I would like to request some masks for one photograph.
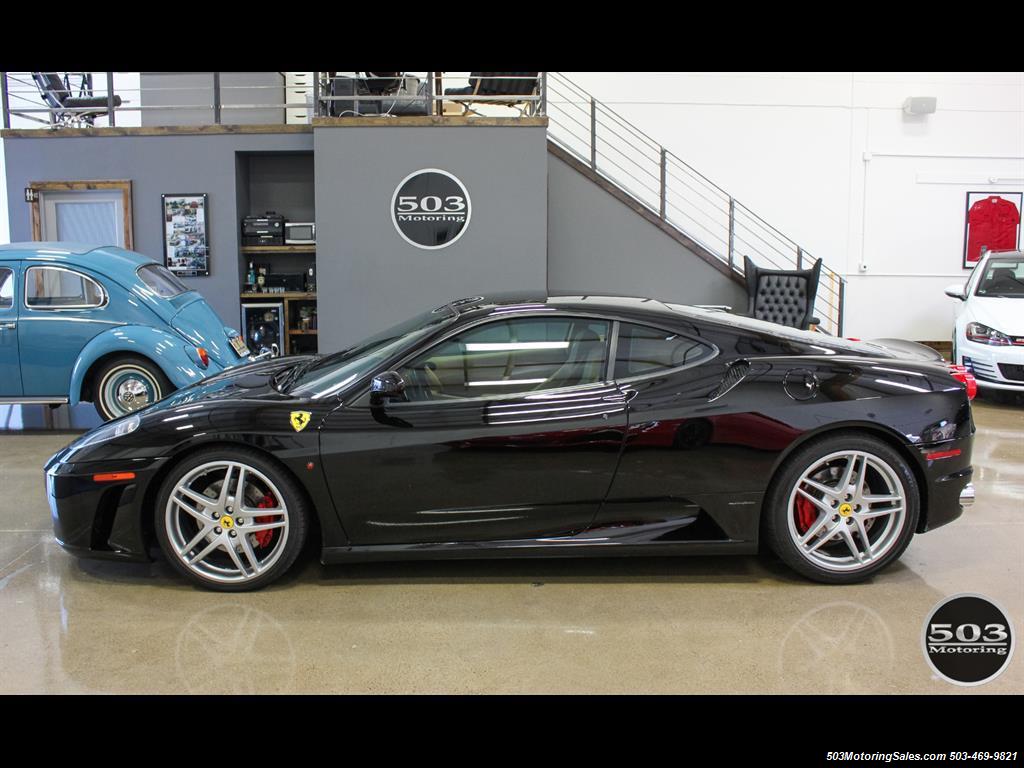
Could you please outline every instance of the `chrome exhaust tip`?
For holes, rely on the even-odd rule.
[[[975,501],[975,489],[972,483],[968,483],[961,492],[959,499],[960,506],[969,507],[973,505]]]

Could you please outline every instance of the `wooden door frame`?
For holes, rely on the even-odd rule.
[[[133,251],[132,180],[94,180],[92,181],[35,181],[30,183],[30,188],[39,192],[121,190],[124,219],[123,223],[125,248]],[[41,213],[40,209],[41,195],[35,195],[35,199],[31,202],[32,236],[34,241],[41,241]]]

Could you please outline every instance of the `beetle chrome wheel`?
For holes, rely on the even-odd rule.
[[[189,570],[205,579],[226,583],[242,583],[255,579],[273,566],[285,551],[289,534],[289,514],[282,493],[269,477],[254,467],[239,461],[213,461],[202,464],[186,473],[172,488],[165,509],[165,525],[168,540],[177,557]]]
[[[110,414],[123,415],[145,407],[161,398],[160,385],[150,373],[142,368],[132,365],[124,365],[111,370],[105,375],[100,383],[100,395],[103,399],[105,408]]]
[[[871,566],[891,550],[899,539],[907,519],[907,493],[895,469],[879,456],[863,451],[838,451],[816,460],[802,474],[790,493],[787,518],[790,535],[800,555],[815,566],[834,572],[850,572]]]

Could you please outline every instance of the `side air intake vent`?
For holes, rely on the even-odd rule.
[[[750,370],[750,364],[746,361],[742,360],[734,363],[729,367],[719,385],[710,395],[709,400],[713,401],[723,396],[736,386],[746,377]]]

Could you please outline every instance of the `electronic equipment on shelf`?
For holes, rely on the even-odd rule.
[[[245,216],[242,221],[242,244],[247,246],[258,245],[285,245],[284,236],[285,225],[283,216],[269,210],[262,216]]]
[[[305,289],[305,273],[270,273],[265,276],[265,285],[266,289],[271,290],[278,289],[284,292],[303,292]]]
[[[284,243],[288,245],[315,245],[316,241],[315,232],[315,223],[311,222],[285,222],[284,227]]]

